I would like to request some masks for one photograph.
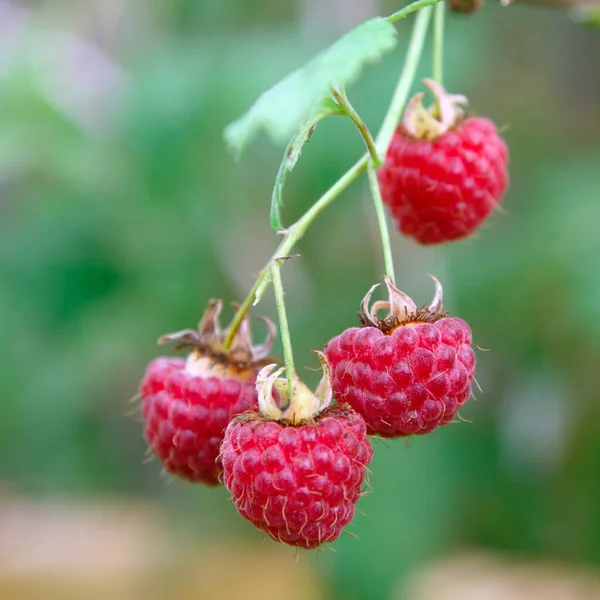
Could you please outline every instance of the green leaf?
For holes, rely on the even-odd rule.
[[[279,232],[282,228],[280,216],[280,209],[283,203],[282,194],[286,176],[288,172],[292,170],[299,158],[305,143],[309,141],[318,122],[325,117],[343,113],[331,97],[323,97],[317,101],[309,115],[299,126],[296,134],[287,146],[275,180],[271,201],[271,205],[270,216],[272,229]]]
[[[225,138],[231,149],[238,154],[244,149],[260,130],[264,130],[275,143],[283,145],[289,140],[304,120],[308,118],[316,102],[322,97],[328,95],[332,86],[341,86],[352,82],[358,78],[364,66],[375,62],[384,54],[392,50],[397,45],[397,34],[394,26],[382,18],[374,18],[363,23],[351,31],[304,66],[289,75],[263,94],[259,98],[248,112],[225,129]]]

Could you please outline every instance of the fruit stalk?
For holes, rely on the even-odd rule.
[[[364,122],[360,117],[348,99],[344,89],[338,90],[332,88],[332,94],[338,104],[346,116],[348,116],[356,126],[363,138],[369,152],[370,157],[367,168],[370,189],[378,222],[385,268],[385,274],[394,280],[394,273],[393,260],[390,242],[390,238],[378,181],[376,173],[376,169],[382,164],[382,160],[378,153],[375,142],[368,128]]]
[[[249,308],[258,304],[272,279],[271,266],[272,262],[288,255],[295,244],[301,239],[312,222],[329,204],[358,178],[366,168],[369,156],[365,155],[354,164],[300,219],[287,229],[282,241],[267,264],[260,272],[250,291],[233,318],[228,330],[228,334],[223,344],[224,349],[229,349],[237,330]]]
[[[429,7],[420,11],[416,18],[408,48],[405,63],[388,110],[376,140],[380,155],[385,157],[389,145],[399,122],[413,82],[422,52],[425,39],[433,10]],[[414,5],[409,5],[405,10]]]
[[[418,0],[412,3],[389,16],[386,19],[388,22],[393,23],[406,17],[410,14],[414,12],[435,5],[442,0]]]
[[[375,165],[371,162],[367,169],[371,193],[378,222],[384,258],[385,274],[395,283],[395,277],[392,252],[391,248],[389,232],[378,180]]]
[[[340,90],[332,89],[332,95],[346,116],[348,116],[358,129],[364,140],[370,155],[372,161],[376,167],[380,166],[382,162],[381,158],[378,153],[375,143],[369,130],[352,105],[345,94],[345,90]]]
[[[278,312],[279,326],[283,349],[286,372],[289,400],[292,401],[293,397],[293,383],[295,370],[291,340],[285,305],[284,292],[281,276],[281,260],[272,260],[270,269],[273,282],[274,292]]]
[[[443,85],[443,61],[444,31],[445,2],[440,2],[435,8],[433,32],[434,45],[433,50],[433,79]]]
[[[338,196],[366,170],[371,156],[366,153],[297,221],[286,230],[283,239],[268,263],[260,272],[249,293],[234,316],[223,344],[225,351],[229,348],[246,312],[260,301],[272,279],[271,263],[288,255],[294,246],[303,236],[314,219]],[[419,9],[423,9],[417,14],[410,39],[405,62],[389,107],[376,140],[377,156],[385,156],[405,105],[413,82],[422,52],[427,31],[432,15],[432,6],[441,0],[419,0],[390,16],[387,20],[394,22]]]

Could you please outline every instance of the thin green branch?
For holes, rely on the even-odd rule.
[[[422,52],[427,31],[433,10],[429,7],[420,11],[415,20],[404,66],[390,105],[376,140],[378,150],[380,155],[385,156],[388,147],[402,115],[416,72]],[[402,10],[406,10],[418,3],[414,3]],[[423,6],[428,6],[435,3],[430,1]]]
[[[235,315],[229,327],[228,332],[223,344],[224,351],[230,347],[236,332],[250,307],[259,303],[272,279],[271,262],[279,257],[284,257],[288,255],[294,246],[303,236],[314,219],[339,195],[365,171],[370,155],[365,155],[356,163],[295,223],[287,229],[283,239],[266,266],[262,269],[248,294]]]
[[[223,345],[225,350],[229,348],[237,330],[249,308],[260,301],[273,277],[272,263],[280,257],[288,256],[294,245],[304,236],[309,226],[321,212],[366,170],[370,160],[370,154],[365,154],[295,223],[286,230],[284,237],[270,260],[260,272],[248,295],[240,307],[231,323]],[[441,0],[420,0],[389,16],[388,21],[393,22],[403,18],[417,10],[424,8],[417,16],[412,31],[404,67],[402,71],[389,108],[375,142],[379,157],[385,155],[404,107],[417,70],[432,12],[430,7]],[[393,279],[393,269],[386,259],[386,270]]]
[[[423,8],[429,7],[435,5],[442,0],[418,0],[410,4],[389,16],[385,19],[389,22],[392,23],[405,18],[412,13],[419,10]]]
[[[291,403],[293,399],[293,381],[295,372],[293,354],[290,334],[285,305],[284,292],[281,276],[281,260],[273,259],[270,263],[270,271],[273,282],[274,292],[278,313],[279,324],[284,356],[289,398]]]
[[[368,175],[370,189],[378,222],[384,259],[385,273],[394,283],[395,281],[393,258],[391,248],[389,232],[378,180],[375,168],[373,164],[369,164],[367,171]]]
[[[443,85],[443,67],[444,45],[444,28],[445,6],[445,2],[440,2],[435,8],[433,31],[433,79]]]
[[[270,272],[269,268],[270,264],[269,262],[261,271],[244,301],[239,307],[234,316],[227,330],[227,334],[223,343],[223,349],[227,350],[230,348],[236,333],[250,307],[252,306],[255,294],[259,286],[266,276]]]
[[[352,183],[363,173],[366,168],[369,156],[365,155],[356,163],[293,225],[287,229],[286,235],[277,249],[273,256],[276,257],[287,256],[290,252],[295,244],[303,237],[313,220]],[[269,270],[258,276],[262,279],[253,294],[252,304],[255,305],[259,303],[267,288],[271,280],[271,274]]]
[[[349,101],[344,90],[338,90],[334,88],[332,90],[332,94],[337,103],[345,115],[349,117],[356,126],[364,140],[365,144],[373,162],[376,166],[380,166],[382,161],[378,154],[375,142],[368,128]]]

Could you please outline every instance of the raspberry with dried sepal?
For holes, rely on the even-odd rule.
[[[324,371],[323,379],[314,394],[298,379],[294,378],[292,399],[288,394],[287,380],[278,377],[284,369],[272,373],[274,365],[266,366],[257,377],[260,411],[250,411],[234,419],[227,428],[222,447],[223,480],[240,514],[276,541],[307,549],[312,549],[338,538],[343,529],[352,520],[365,476],[365,468],[370,463],[373,452],[366,434],[365,422],[361,416],[345,404],[333,404],[329,368],[321,354]]]
[[[218,458],[225,429],[232,418],[257,404],[256,376],[270,352],[275,334],[275,326],[265,318],[269,331],[264,344],[253,347],[248,317],[243,320],[228,350],[222,347],[228,331],[221,331],[219,318],[223,302],[212,300],[204,314],[197,331],[187,330],[161,337],[158,343],[175,342],[177,348],[192,348],[186,360],[161,357],[154,360],[148,366],[140,388],[142,399],[142,413],[145,423],[145,436],[154,454],[159,458],[167,472],[193,482],[201,482],[211,486],[218,484],[221,467]]]
[[[396,288],[390,279],[385,277],[389,300],[376,302],[370,307],[371,297],[377,285],[372,287],[364,298],[359,315],[363,326],[349,328],[328,342],[324,351],[333,373],[332,386],[337,398],[347,403],[365,418],[369,434],[389,438],[427,433],[452,421],[458,410],[470,396],[475,367],[475,355],[473,350],[471,329],[465,321],[447,316],[442,310],[443,291],[440,283],[433,277],[436,289],[434,300],[430,306],[420,308],[405,294]],[[388,315],[380,319],[378,312],[387,309]]]
[[[391,142],[383,165],[378,171],[382,199],[389,208],[399,231],[425,245],[442,243],[466,237],[473,233],[499,204],[508,187],[508,151],[493,122],[484,117],[466,117],[460,106],[468,101],[464,96],[448,94],[440,84],[426,79],[425,84],[433,93],[437,103],[428,110],[422,106],[423,92],[412,98],[405,112],[403,122],[397,130]]]

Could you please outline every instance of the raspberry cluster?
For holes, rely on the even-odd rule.
[[[161,339],[193,347],[187,359],[159,358],[150,363],[140,387],[147,442],[168,472],[190,481],[214,485],[224,482],[240,515],[277,541],[307,549],[333,541],[352,520],[373,452],[368,435],[390,438],[427,433],[450,422],[470,395],[475,363],[470,327],[463,321],[442,313],[442,286],[435,278],[436,294],[430,306],[419,308],[386,277],[389,300],[371,303],[374,285],[365,296],[359,314],[362,326],[349,328],[328,342],[320,356],[324,374],[314,394],[296,376],[291,385],[271,363],[261,368],[272,342],[273,332],[261,347],[252,346],[247,325],[232,347],[224,349],[225,333],[217,326],[221,303],[212,301],[200,325],[199,332],[183,331]]]
[[[276,328],[266,319],[269,332],[264,344],[253,346],[247,314],[259,282],[226,331],[219,324],[222,301],[211,301],[196,331],[186,330],[159,339],[190,350],[186,359],[160,357],[151,362],[140,386],[146,441],[167,472],[187,480],[212,486],[224,483],[240,515],[276,541],[310,550],[336,540],[355,515],[355,506],[362,493],[373,452],[369,437],[395,438],[426,434],[453,421],[471,394],[476,362],[469,324],[443,312],[443,289],[434,277],[435,293],[431,304],[419,307],[386,276],[387,299],[371,302],[376,285],[369,290],[361,303],[358,326],[347,328],[324,345],[323,353],[317,352],[323,366],[323,378],[313,393],[294,373],[289,337],[284,337],[286,368],[277,368],[277,361],[269,356]],[[400,230],[425,245],[465,238],[481,225],[501,199],[508,186],[506,147],[490,120],[464,115],[465,97],[448,94],[437,82],[426,81],[436,100],[434,107],[424,109],[420,93],[410,103],[378,174],[383,200],[389,207]],[[283,294],[281,280],[275,290],[281,317]]]

